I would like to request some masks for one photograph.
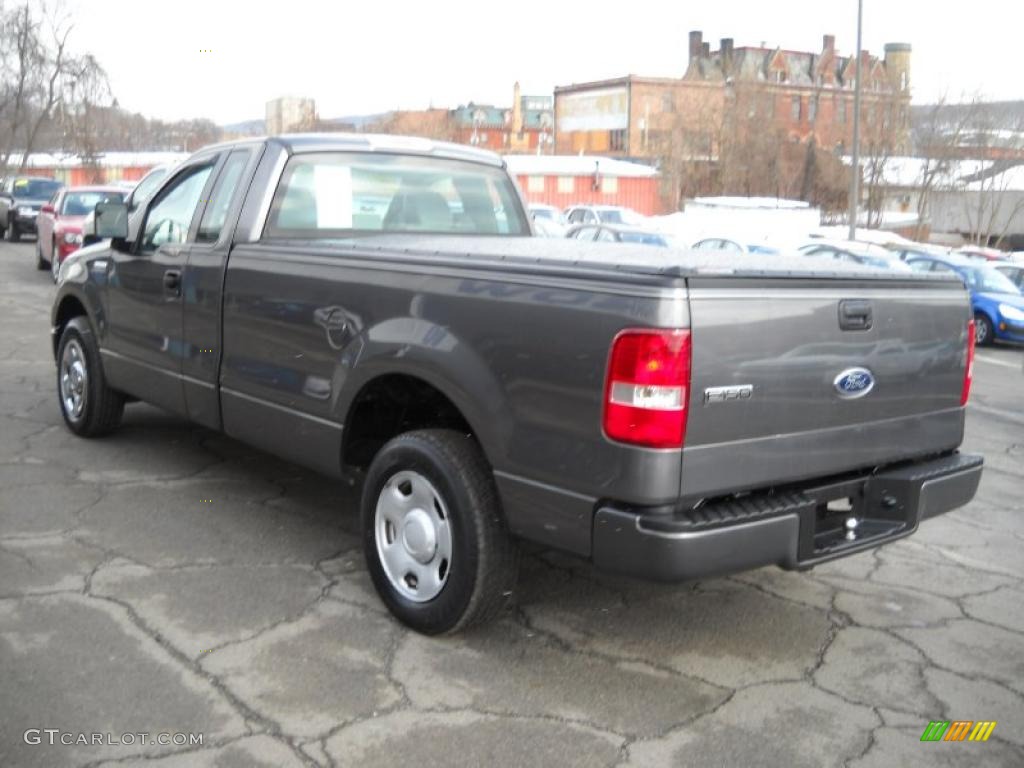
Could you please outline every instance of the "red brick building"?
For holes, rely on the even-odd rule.
[[[585,151],[652,160],[664,157],[666,143],[683,141],[687,155],[715,159],[722,142],[723,129],[740,130],[740,126],[782,130],[790,140],[805,142],[813,138],[817,146],[844,152],[852,142],[854,77],[858,64],[852,56],[842,56],[836,51],[834,35],[824,35],[821,52],[804,52],[758,46],[735,47],[731,38],[722,39],[717,50],[711,50],[699,31],[690,32],[687,69],[681,78],[626,76],[610,80],[555,87],[555,150],[560,153]],[[859,63],[862,81],[862,133],[869,142],[874,131],[894,137],[900,148],[909,137],[910,45],[900,43],[886,44],[884,59],[863,52]]]

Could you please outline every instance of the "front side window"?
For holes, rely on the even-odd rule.
[[[290,159],[274,197],[264,234],[268,237],[329,238],[369,232],[413,232],[521,236],[529,235],[529,225],[512,183],[503,170],[471,162],[381,153],[331,153],[298,154]]]
[[[175,180],[162,193],[159,199],[148,209],[142,243],[142,251],[153,251],[166,244],[180,244],[186,241],[190,227],[203,192],[213,168],[212,164],[191,169]]]

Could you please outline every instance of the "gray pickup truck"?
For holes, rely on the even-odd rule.
[[[588,557],[599,567],[658,580],[685,580],[773,564],[797,570],[913,534],[921,521],[969,502],[981,478],[982,458],[959,453],[974,352],[968,296],[957,279],[906,274],[804,260],[731,258],[628,245],[533,238],[521,195],[497,156],[465,147],[394,137],[284,136],[202,149],[168,176],[154,194],[132,214],[121,204],[98,205],[93,226],[104,241],[75,253],[62,266],[51,318],[60,405],[69,430],[90,438],[117,426],[127,400],[141,399],[303,465],[361,482],[361,519],[368,570],[384,602],[401,621],[424,633],[450,632],[493,616],[515,596],[519,539]]]

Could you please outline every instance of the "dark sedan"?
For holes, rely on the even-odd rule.
[[[15,176],[5,180],[0,188],[0,236],[5,236],[11,242],[18,242],[22,234],[35,234],[37,230],[37,219],[41,208],[62,188],[63,184],[53,179],[33,177]]]

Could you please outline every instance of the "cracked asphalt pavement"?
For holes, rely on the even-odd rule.
[[[412,634],[389,617],[374,593],[359,550],[354,496],[349,488],[143,405],[129,405],[122,430],[99,441],[78,440],[64,428],[58,408],[47,318],[53,290],[48,274],[34,268],[34,243],[0,248],[0,766],[343,766],[616,765],[785,766],[1024,765],[1024,381],[1021,349],[985,349],[979,355],[965,448],[985,453],[987,466],[978,497],[969,506],[925,524],[915,537],[800,574],[768,569],[686,585],[664,586],[611,577],[567,556],[533,551],[524,559],[518,612],[497,623],[454,638],[432,639]],[[27,745],[22,734],[32,728],[73,733],[203,733],[203,745]],[[936,720],[997,720],[988,743],[920,743],[926,723]]]

